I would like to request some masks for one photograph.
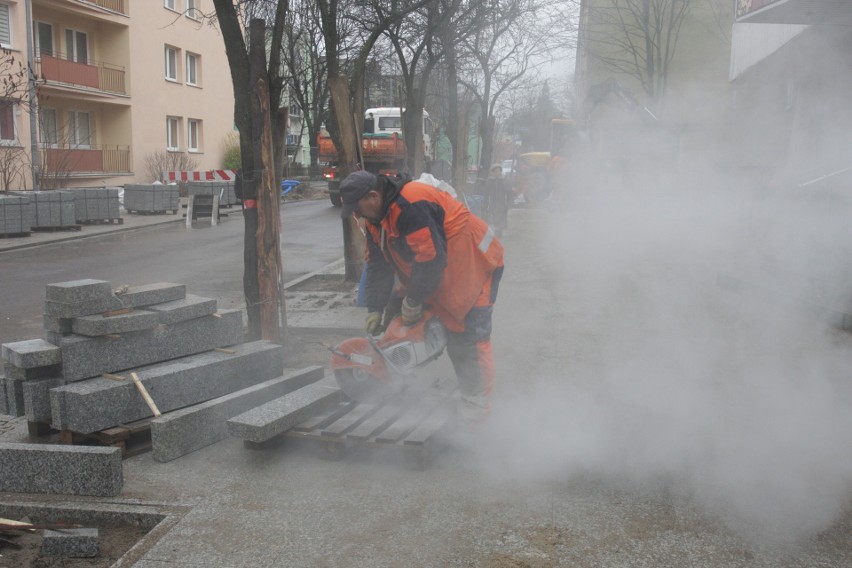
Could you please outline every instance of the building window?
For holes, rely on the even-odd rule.
[[[88,64],[87,34],[76,30],[66,29],[66,40],[67,60],[74,61],[79,63]]]
[[[0,100],[0,144],[8,145],[16,143],[15,110],[16,106],[13,101],[7,99],[5,100]]]
[[[180,119],[176,117],[167,117],[167,150],[171,151],[175,151],[179,150],[179,131]]]
[[[196,7],[197,1],[195,0],[186,0],[186,14],[188,18],[195,19],[200,19],[200,14]]]
[[[191,53],[187,53],[186,60],[186,84],[197,86],[199,83],[199,70],[200,56]]]
[[[8,4],[0,4],[0,46],[7,47],[11,47],[11,30],[10,9]]]
[[[169,9],[172,10],[177,10],[177,0],[164,0],[164,6]]]
[[[165,76],[166,80],[177,81],[177,49],[167,46],[165,48]]]
[[[56,109],[46,108],[42,108],[40,112],[41,124],[41,140],[43,145],[56,146],[58,142],[57,114]]]
[[[81,111],[69,111],[69,133],[70,143],[75,146],[89,146],[91,142],[90,112]]]
[[[187,123],[187,140],[188,142],[187,147],[190,152],[200,152],[201,120],[189,119]]]
[[[53,27],[51,24],[43,22],[38,22],[35,24],[35,28],[36,57],[40,57],[41,53],[48,56],[53,56],[54,51],[53,36]]]

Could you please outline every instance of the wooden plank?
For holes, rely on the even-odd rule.
[[[403,442],[404,445],[423,445],[430,441],[433,437],[442,432],[453,422],[455,417],[457,408],[455,400],[446,400],[437,411],[432,414],[422,423],[409,434],[408,434]]]
[[[311,431],[324,428],[340,418],[354,408],[358,403],[354,401],[342,403],[338,407],[319,414],[305,421],[292,429],[298,432],[311,432]]]
[[[402,415],[421,402],[426,393],[432,388],[434,382],[419,381],[408,385],[404,392],[387,401],[384,406],[373,415],[347,434],[347,438],[355,440],[368,439],[379,434],[398,419]]]
[[[150,396],[146,389],[139,379],[135,372],[131,372],[130,375],[137,389],[140,393],[151,411],[157,417],[161,416],[161,414],[153,400]]]
[[[359,425],[363,421],[370,417],[382,407],[382,405],[373,405],[361,403],[344,416],[338,420],[326,427],[321,431],[321,435],[331,437],[342,436]]]
[[[456,390],[456,385],[441,385],[430,391],[422,398],[417,406],[413,407],[377,437],[375,441],[382,444],[391,444],[397,442],[411,432],[425,420],[438,406],[446,401]]]

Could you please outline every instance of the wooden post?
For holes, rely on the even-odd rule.
[[[257,272],[260,307],[260,338],[280,344],[280,273],[280,191],[275,186],[275,168],[273,151],[269,92],[266,80],[265,23],[262,19],[253,19],[250,24],[252,42],[250,59],[252,87],[252,129],[255,134],[255,174],[259,179],[257,190]]]

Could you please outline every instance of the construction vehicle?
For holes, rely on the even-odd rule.
[[[396,175],[403,167],[407,156],[403,137],[401,109],[397,107],[368,108],[365,113],[364,128],[360,137],[362,165],[363,169],[381,175]],[[324,164],[323,176],[329,183],[329,193],[331,201],[335,206],[340,206],[338,167],[338,152],[328,132],[322,132],[317,139],[319,161]],[[431,155],[431,142],[432,122],[427,112],[423,110],[423,149],[425,157]]]
[[[550,151],[527,152],[518,156],[516,166],[515,191],[523,195],[527,204],[533,206],[550,195],[552,188],[553,177],[557,174],[562,161],[570,151],[570,146],[579,135],[583,124],[572,119],[560,118],[553,118],[551,122]]]

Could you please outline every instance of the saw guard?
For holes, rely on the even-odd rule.
[[[387,387],[392,383],[391,376],[383,358],[371,344],[367,338],[350,338],[337,345],[333,352],[331,365],[339,386],[349,398],[362,402],[368,402],[381,397],[381,392],[391,390]]]

